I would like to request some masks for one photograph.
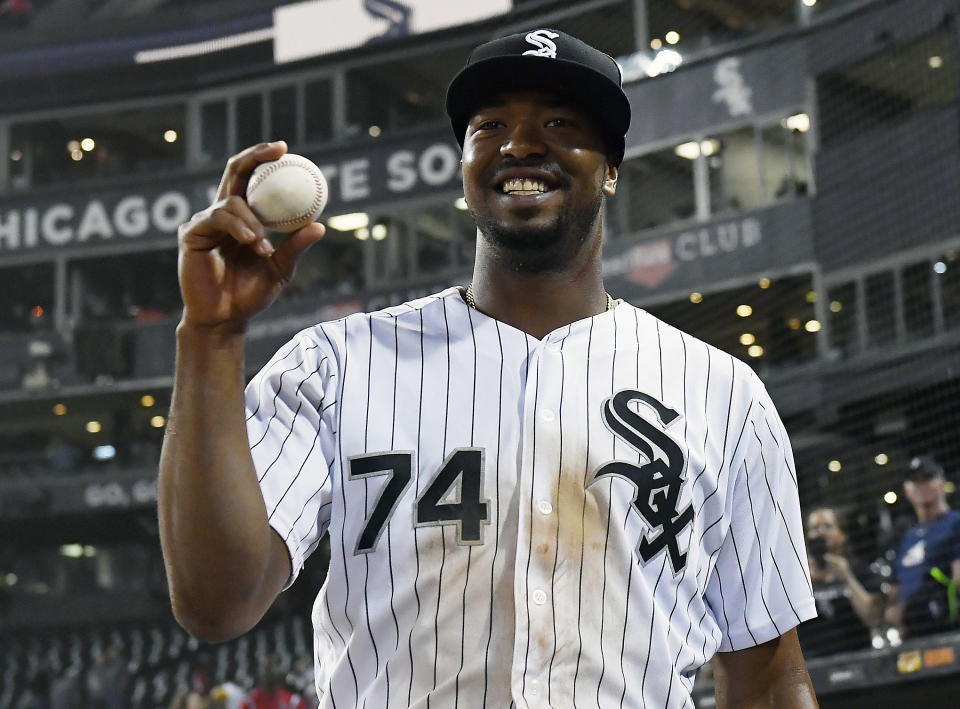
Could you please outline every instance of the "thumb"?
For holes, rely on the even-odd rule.
[[[314,222],[293,233],[277,246],[272,258],[276,266],[281,272],[285,279],[289,278],[293,273],[296,262],[305,251],[325,235],[325,227],[320,223]]]

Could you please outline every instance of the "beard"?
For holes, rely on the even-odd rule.
[[[575,258],[593,232],[593,228],[599,218],[604,199],[602,190],[598,189],[593,199],[586,204],[576,207],[566,200],[552,221],[541,226],[524,225],[509,227],[485,213],[480,213],[471,208],[469,212],[481,233],[503,263],[516,272],[531,273],[546,273],[564,271]]]

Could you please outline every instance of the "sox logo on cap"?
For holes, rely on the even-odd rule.
[[[539,48],[535,50],[529,50],[523,53],[524,56],[539,56],[549,58],[557,58],[557,45],[552,40],[558,38],[559,34],[550,30],[544,29],[540,29],[526,34],[525,40],[529,43]]]

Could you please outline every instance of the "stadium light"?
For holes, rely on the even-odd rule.
[[[749,317],[752,315],[753,311],[752,307],[746,304],[742,304],[737,307],[736,311],[737,315],[743,318]]]
[[[328,226],[339,231],[346,232],[368,227],[369,223],[369,214],[362,212],[331,216],[327,221]]]
[[[112,460],[116,454],[115,446],[110,445],[102,445],[94,448],[93,453],[93,458],[98,461]]]
[[[675,147],[674,151],[677,156],[690,160],[694,160],[700,156],[701,152],[699,143],[695,141],[691,141],[679,145]]]
[[[783,124],[787,129],[796,131],[804,134],[810,130],[811,124],[809,115],[805,113],[799,113],[784,119]]]

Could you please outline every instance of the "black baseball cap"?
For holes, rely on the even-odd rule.
[[[476,47],[469,56],[466,65],[451,81],[446,94],[446,109],[459,145],[463,146],[466,128],[473,112],[482,101],[493,95],[508,91],[537,90],[550,91],[567,98],[593,116],[603,132],[610,153],[618,166],[622,162],[625,146],[625,135],[630,124],[631,112],[629,101],[623,91],[620,68],[612,57],[576,38],[558,30],[538,29],[496,39]]]
[[[941,465],[936,460],[929,456],[916,456],[911,459],[909,463],[906,475],[906,480],[916,482],[920,482],[936,478],[944,478],[944,471]]]

